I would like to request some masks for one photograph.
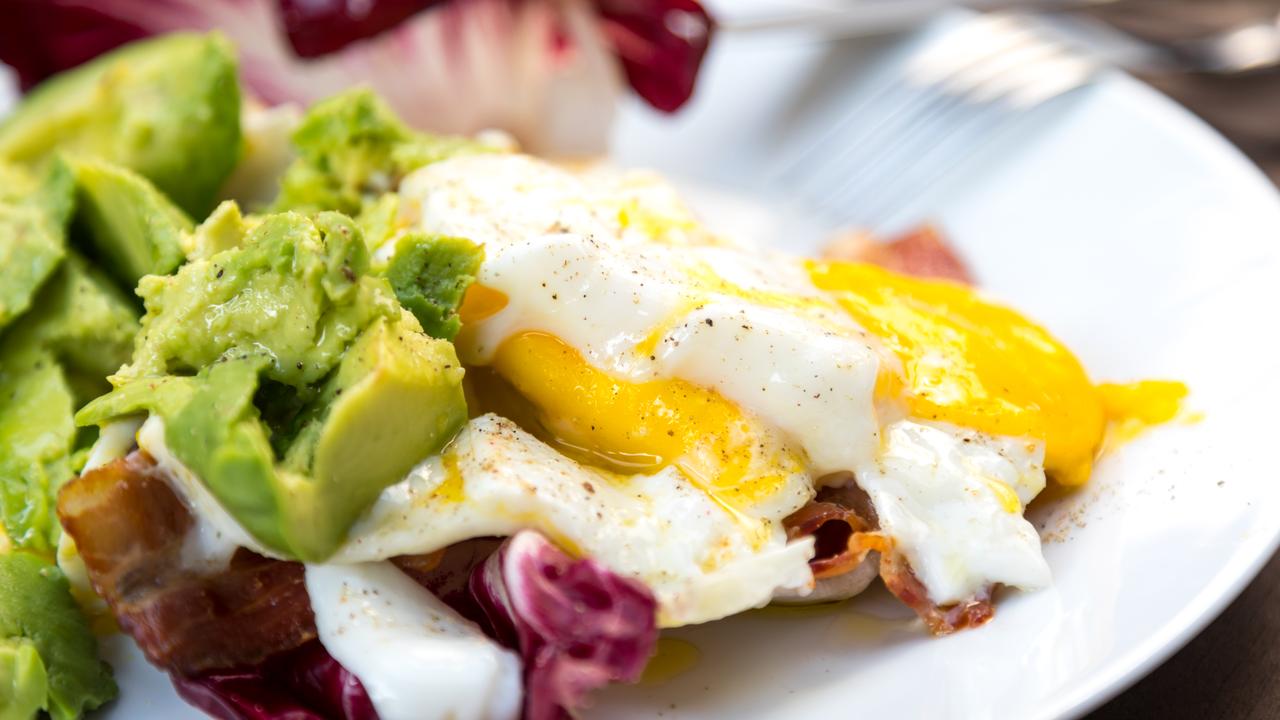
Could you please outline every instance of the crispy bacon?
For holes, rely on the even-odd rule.
[[[153,664],[185,676],[216,669],[252,666],[279,652],[295,648],[316,637],[313,615],[305,588],[302,564],[265,558],[243,549],[238,551],[224,571],[208,575],[183,567],[182,547],[193,522],[190,513],[151,458],[139,450],[125,457],[88,473],[66,485],[59,494],[58,511],[64,529],[74,539],[95,589],[108,604],[123,630],[130,634]]]
[[[843,234],[834,239],[824,250],[824,258],[871,263],[896,272],[919,277],[947,279],[970,285],[975,284],[970,271],[954,249],[949,246],[934,226],[924,225],[887,242],[880,242],[865,232],[855,231]]]
[[[927,590],[915,574],[907,560],[897,553],[882,551],[880,573],[888,589],[901,601],[917,613],[934,636],[944,636],[958,631],[983,625],[993,617],[992,587],[985,588],[972,598],[952,605],[940,606],[929,600]]]
[[[863,562],[868,550],[854,547],[853,538],[859,533],[869,529],[864,520],[852,509],[829,502],[813,501],[785,519],[784,524],[789,540],[812,535],[815,540],[815,553],[808,563],[816,581],[838,576],[853,570]]]
[[[875,552],[879,557],[879,573],[888,589],[923,620],[932,634],[939,636],[982,625],[993,617],[992,587],[986,588],[973,598],[953,605],[939,606],[929,599],[927,589],[915,574],[906,558],[896,551],[892,540],[878,531],[878,519],[867,495],[855,484],[851,475],[842,485],[821,489],[816,499],[783,521],[790,540],[811,534],[815,539],[815,556],[809,563],[816,580],[829,582],[856,570]],[[856,582],[852,586],[854,595],[866,586]]]

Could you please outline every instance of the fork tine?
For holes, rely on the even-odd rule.
[[[891,72],[872,73],[871,87],[859,93],[860,97],[838,122],[786,165],[781,174],[791,187],[796,187],[802,191],[829,186],[843,177],[815,177],[811,171],[814,166],[842,167],[860,167],[870,162],[871,158],[858,157],[858,153],[876,153],[883,144],[884,137],[903,125],[901,119],[924,113],[926,108],[937,102],[937,84],[952,81],[969,63],[1000,54],[1014,37],[1011,33],[992,39],[990,27],[998,23],[992,18],[982,18],[950,29],[914,53],[906,62],[907,72],[914,82],[903,82],[901,67],[886,68]],[[830,156],[832,145],[840,149],[835,157]]]
[[[1097,69],[1016,16],[996,14],[969,19],[944,31],[926,30],[934,35],[876,73],[851,104],[851,108],[781,169],[779,177],[797,198],[831,220],[873,230],[947,176],[1029,110],[1086,83]]]

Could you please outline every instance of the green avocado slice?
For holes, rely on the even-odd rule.
[[[81,424],[103,424],[117,417],[149,412],[164,418],[167,449],[200,478],[224,507],[260,542],[279,553],[308,561],[323,561],[343,542],[350,527],[383,490],[449,441],[466,419],[461,367],[450,343],[427,336],[414,316],[400,306],[386,278],[373,273],[361,232],[350,219],[332,212],[310,217],[288,212],[259,218],[248,232],[236,214],[225,208],[224,230],[209,229],[208,244],[228,248],[188,262],[170,276],[146,276],[138,287],[148,309],[131,362],[110,379],[116,389],[86,405],[75,418]]]
[[[39,698],[39,706],[55,720],[72,720],[114,698],[118,691],[108,665],[98,659],[96,639],[72,598],[67,580],[57,568],[48,561],[25,551],[0,555],[0,691],[14,690],[7,704],[0,698],[0,712],[25,719],[32,716],[19,714]],[[34,649],[39,662],[30,656]]]
[[[168,274],[185,260],[182,243],[183,234],[193,231],[194,223],[145,178],[123,167],[99,160],[74,160],[73,165],[78,191],[78,216],[87,229],[95,254],[125,287],[135,287],[141,277],[151,274]]]
[[[431,336],[451,340],[456,336],[461,324],[458,311],[467,288],[473,283],[483,258],[483,249],[466,239],[429,235],[410,231],[397,239],[394,254],[384,272],[401,304],[415,315],[425,331]]]
[[[55,162],[48,168],[42,181],[38,181],[23,169],[0,163],[0,330],[11,323],[31,306],[35,294],[59,265],[66,253],[65,229],[74,199],[74,182],[68,168],[62,162]]]
[[[48,674],[34,642],[24,638],[0,639],[0,720],[30,720],[45,708],[48,691]]]
[[[56,77],[41,85],[0,125],[0,159],[31,165],[44,165],[58,151],[76,157],[96,157],[124,166],[147,178],[190,215],[201,218],[212,208],[216,193],[237,162],[240,152],[240,96],[234,52],[230,43],[220,35],[174,34],[134,43]]]
[[[53,355],[41,348],[7,348],[0,360],[0,521],[13,546],[51,553],[60,531],[55,515],[54,502],[57,489],[73,475],[69,458],[77,434],[73,420],[74,396],[65,376]]]

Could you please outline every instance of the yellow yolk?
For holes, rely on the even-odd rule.
[[[547,333],[527,332],[509,338],[499,346],[491,367],[533,406],[539,424],[550,436],[549,441],[571,456],[588,459],[595,465],[621,473],[652,472],[671,464],[729,509],[740,509],[767,498],[784,486],[786,475],[802,470],[800,459],[782,451],[778,457],[759,457],[759,439],[741,409],[715,392],[678,380],[660,380],[638,383],[623,382],[589,365],[575,349]]]
[[[467,288],[458,311],[459,317],[463,324],[474,324],[495,315],[506,307],[510,299],[502,292],[478,283],[474,283]]]
[[[1107,437],[1107,446],[1113,447],[1133,439],[1151,427],[1170,421],[1179,415],[1188,390],[1184,383],[1169,381],[1141,381],[1127,384],[1106,383],[1098,387],[1107,415],[1112,421]]]
[[[435,491],[434,495],[447,502],[460,502],[465,498],[463,480],[459,467],[458,458],[453,451],[447,451],[442,455],[441,459],[445,472],[445,477]]]
[[[1087,481],[1107,423],[1102,397],[1074,355],[1042,328],[1012,310],[985,300],[968,288],[955,283],[915,279],[859,263],[812,261],[808,267],[815,286],[830,291],[852,318],[880,340],[901,361],[901,377],[881,384],[885,388],[899,385],[912,417],[942,421],[994,435],[1035,438],[1046,443],[1045,471],[1060,484],[1077,485]]]

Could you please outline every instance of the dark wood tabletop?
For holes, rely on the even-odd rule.
[[[1234,720],[1280,720],[1280,555],[1276,556],[1233,604],[1189,644],[1158,669],[1088,717],[1092,720],[1125,720],[1145,718],[1168,720],[1223,718]],[[1143,78],[1209,121],[1253,158],[1274,181],[1280,183],[1280,67],[1229,76],[1172,72],[1150,75]],[[1280,14],[1280,0],[1127,0],[1089,11],[1095,16],[1129,33],[1156,41],[1198,33],[1212,33],[1250,19]]]

